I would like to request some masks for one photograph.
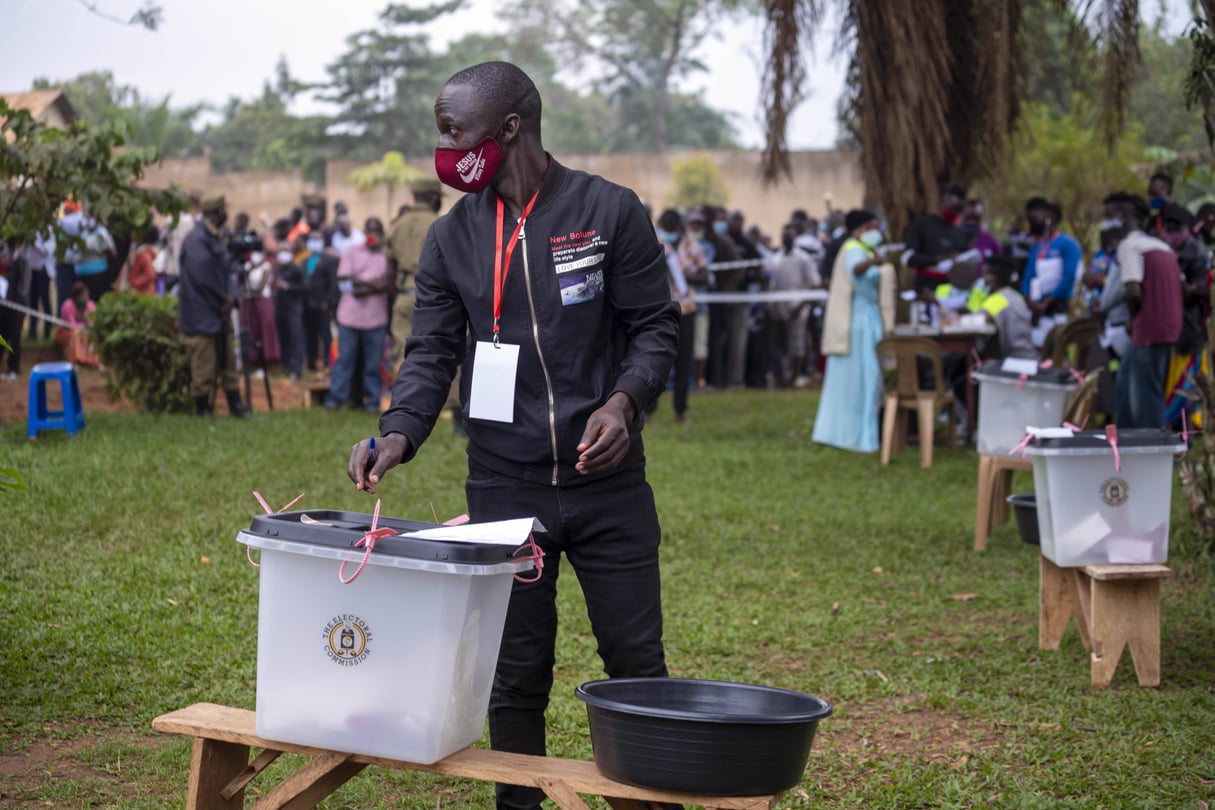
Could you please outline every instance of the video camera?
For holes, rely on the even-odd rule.
[[[263,243],[260,237],[253,231],[239,231],[231,234],[228,241],[228,249],[230,254],[234,259],[242,264],[247,261],[254,252],[263,252]]]

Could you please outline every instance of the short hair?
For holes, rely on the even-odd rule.
[[[493,111],[499,119],[513,113],[518,114],[522,120],[528,123],[535,133],[539,135],[542,109],[540,94],[533,80],[516,65],[501,61],[490,61],[474,65],[457,72],[448,79],[444,86],[472,86],[481,99],[497,105]]]
[[[160,230],[156,225],[152,224],[147,227],[143,233],[142,244],[154,244],[160,241]]]
[[[1150,206],[1141,196],[1122,191],[1118,191],[1109,195],[1103,200],[1103,204],[1119,206],[1133,213],[1136,219],[1136,227],[1150,215]]]
[[[664,230],[673,231],[679,231],[684,221],[678,211],[672,208],[667,208],[659,216],[657,220],[657,225]]]
[[[1160,181],[1165,184],[1169,193],[1171,194],[1173,190],[1173,183],[1174,183],[1172,175],[1161,171],[1153,174],[1149,180],[1149,185],[1153,182]]]
[[[364,231],[371,230],[377,230],[383,233],[384,227],[382,220],[374,216],[366,219],[364,226]]]
[[[1215,203],[1208,203],[1203,204],[1197,211],[1195,215],[1197,219],[1201,219],[1209,215],[1215,215]]]
[[[810,219],[806,210],[798,208],[793,211],[790,218],[791,220],[790,224],[801,222],[806,222]]]
[[[1038,210],[1042,210],[1048,212],[1053,218],[1056,223],[1062,221],[1063,217],[1063,212],[1060,206],[1040,196],[1035,196],[1026,201],[1025,208],[1026,212]]]
[[[1176,203],[1170,203],[1164,207],[1161,213],[1162,222],[1167,222],[1179,224],[1186,228],[1192,227],[1194,223],[1194,218],[1190,211],[1183,205]]]
[[[999,287],[1010,286],[1018,271],[1017,263],[1013,258],[1000,254],[994,254],[986,259],[984,266],[984,273],[989,273],[997,280]]]
[[[961,200],[965,201],[967,197],[967,192],[966,188],[958,184],[947,184],[941,187],[941,196],[951,195],[956,197]]]

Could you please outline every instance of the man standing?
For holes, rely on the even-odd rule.
[[[950,185],[942,189],[940,212],[920,215],[912,220],[905,230],[903,238],[904,250],[902,264],[915,270],[914,291],[932,290],[945,281],[956,257],[970,249],[970,240],[960,226],[966,198],[966,190],[960,186]]]
[[[191,357],[190,388],[197,416],[212,413],[212,397],[218,377],[227,399],[230,414],[237,418],[245,414],[240,395],[233,334],[230,317],[236,298],[231,259],[222,230],[227,218],[226,204],[223,195],[213,194],[201,198],[202,218],[182,242],[178,259],[179,327]]]
[[[1150,216],[1149,206],[1143,199],[1132,195],[1118,194],[1106,199],[1106,211],[1121,220],[1128,233],[1117,247],[1117,259],[1129,314],[1130,346],[1121,358],[1116,384],[1116,423],[1119,428],[1162,428],[1164,423],[1165,376],[1170,353],[1181,332],[1183,291],[1181,271],[1172,248],[1161,240],[1147,235],[1143,229]]]
[[[365,233],[357,229],[353,229],[349,214],[343,211],[335,216],[334,229],[331,240],[333,249],[339,256],[344,254],[349,248],[355,245],[365,244]]]
[[[1188,209],[1178,203],[1169,203],[1163,209],[1160,216],[1162,228],[1161,238],[1173,248],[1181,271],[1183,284],[1183,301],[1182,324],[1179,337],[1173,351],[1166,380],[1166,421],[1168,425],[1179,424],[1183,412],[1189,406],[1193,410],[1190,397],[1193,387],[1191,376],[1204,368],[1205,348],[1207,343],[1206,324],[1210,309],[1210,280],[1211,258],[1207,249],[1193,233],[1194,219]]]
[[[1060,207],[1040,197],[1034,197],[1026,202],[1025,211],[1030,236],[1034,239],[1024,270],[1021,290],[1033,314],[1034,332],[1033,337],[1035,346],[1042,347],[1052,326],[1066,322],[1071,296],[1075,288],[1083,257],[1079,242],[1059,229],[1063,215]]]
[[[388,469],[412,458],[440,414],[457,367],[463,361],[461,392],[469,438],[468,508],[474,522],[536,516],[548,529],[538,540],[546,555],[539,581],[514,584],[489,709],[490,739],[494,749],[544,755],[545,711],[553,679],[558,571],[563,551],[579,577],[593,630],[608,676],[665,677],[658,555],[660,531],[641,444],[642,414],[663,389],[676,348],[679,307],[669,296],[666,261],[644,208],[633,192],[594,176],[563,167],[545,151],[541,139],[541,98],[530,78],[514,65],[491,61],[465,69],[449,79],[436,99],[436,167],[441,182],[469,193],[430,228],[417,270],[414,324],[373,457],[367,439],[353,446],[347,472],[358,488],[372,493]],[[543,795],[537,789],[499,785],[498,808],[539,808]]]
[[[383,247],[384,229],[380,219],[373,217],[365,221],[365,243],[349,245],[341,258],[337,274],[337,280],[341,295],[336,314],[338,329],[338,358],[330,377],[330,391],[323,405],[328,409],[335,409],[345,404],[350,397],[355,373],[360,374],[362,406],[369,413],[380,413],[381,377],[380,368],[388,322],[388,296],[390,277]]]
[[[391,223],[385,251],[395,291],[391,321],[392,353],[397,369],[404,352],[405,342],[411,332],[415,293],[414,279],[427,231],[436,218],[441,205],[442,191],[441,185],[436,179],[422,178],[411,184],[414,204]]]
[[[808,316],[811,302],[778,301],[771,305],[775,326],[770,335],[772,342],[770,353],[776,367],[779,385],[783,387],[801,387],[809,383],[805,367]],[[782,227],[781,240],[782,248],[769,260],[770,276],[769,290],[777,291],[802,291],[820,287],[822,283],[815,260],[807,253],[796,247],[796,226],[792,222]]]

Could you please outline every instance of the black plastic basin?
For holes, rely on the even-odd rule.
[[[1016,521],[1021,538],[1024,542],[1036,546],[1040,546],[1040,537],[1035,494],[1031,493],[1010,494],[1005,501],[1013,508]]]
[[[778,688],[709,680],[664,678],[631,678],[589,682],[577,687],[576,696],[587,703],[594,760],[601,773],[615,780],[644,787],[697,794],[727,796],[763,795],[788,790],[802,779],[818,722],[832,713],[831,705],[817,697]]]

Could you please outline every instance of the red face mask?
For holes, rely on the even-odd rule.
[[[380,242],[379,238],[374,234],[366,234],[365,239],[365,244],[367,248],[372,249],[376,248]]]
[[[483,141],[471,150],[444,148],[435,148],[435,167],[438,178],[441,182],[460,191],[474,193],[486,188],[497,173],[502,157],[502,150],[493,136],[487,136]]]
[[[961,212],[946,208],[941,208],[941,217],[950,225],[958,225],[961,218]]]

